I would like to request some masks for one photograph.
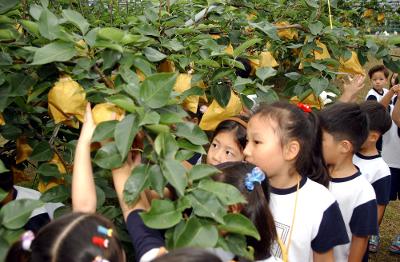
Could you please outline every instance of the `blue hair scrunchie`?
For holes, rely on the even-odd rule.
[[[263,171],[258,167],[254,167],[251,172],[252,173],[247,173],[245,180],[245,187],[246,187],[248,191],[253,191],[255,186],[255,183],[257,183],[261,184],[262,181],[265,180],[265,175]]]

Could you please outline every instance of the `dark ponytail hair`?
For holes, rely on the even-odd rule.
[[[5,262],[23,262],[27,261],[34,262],[63,261],[90,262],[94,260],[98,255],[111,262],[119,262],[124,260],[124,253],[121,245],[116,235],[116,232],[111,221],[101,216],[93,214],[71,213],[49,223],[39,231],[32,243],[29,251],[23,250],[21,241],[17,242],[9,249]],[[107,248],[102,248],[92,243],[92,237],[97,236],[110,240]],[[96,227],[101,226],[114,229],[112,237],[107,237],[98,233]]]
[[[295,168],[298,173],[303,176],[306,176],[314,181],[327,187],[329,183],[329,175],[322,153],[322,131],[320,125],[318,116],[313,112],[306,112],[294,105],[287,102],[277,102],[270,105],[261,105],[252,116],[270,119],[277,123],[280,133],[282,147],[291,140],[294,139],[298,141],[300,145],[300,150],[295,162]]]
[[[234,131],[237,144],[241,149],[242,151],[246,146],[247,127],[243,125],[242,121],[247,124],[248,122],[248,118],[244,116],[237,116],[223,121],[219,123],[214,132],[211,141],[220,133],[223,132],[229,132]],[[235,120],[235,119],[239,119],[240,120]]]
[[[247,245],[254,247],[254,260],[260,260],[265,259],[271,256],[271,251],[272,245],[277,238],[277,235],[274,220],[265,197],[269,195],[269,187],[267,178],[263,181],[263,185],[255,184],[254,190],[248,191],[245,185],[245,180],[247,173],[251,173],[251,172],[255,166],[249,163],[243,162],[227,162],[216,166],[222,172],[213,178],[218,181],[233,185],[240,191],[247,200],[247,204],[245,204],[241,212],[243,215],[250,219],[257,229],[261,237],[259,241],[251,237],[247,237]]]

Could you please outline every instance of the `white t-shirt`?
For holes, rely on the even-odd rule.
[[[298,196],[295,221],[293,225],[291,241],[288,254],[290,262],[302,262],[313,261],[313,251],[323,253],[328,251],[337,245],[348,243],[348,238],[344,222],[337,202],[328,189],[317,183],[305,177],[300,181],[300,190],[296,193],[297,186],[286,189],[271,188],[270,208],[274,218],[278,235],[287,248],[288,240],[292,223],[297,193]],[[272,254],[276,257],[282,258],[282,250],[275,244]]]
[[[360,169],[361,173],[373,187],[375,192],[377,203],[380,205],[387,205],[390,199],[391,181],[391,175],[389,167],[383,159],[380,154],[373,156],[365,156],[359,153],[356,153],[353,158],[353,163]]]
[[[18,186],[14,186],[15,190],[17,191],[17,195],[16,200],[21,199],[28,199],[39,200],[41,196],[41,193],[35,190],[28,188]],[[64,205],[61,203],[47,203],[42,207],[38,208],[33,211],[30,217],[31,218],[44,213],[48,213],[50,219],[54,219],[54,212],[55,210]]]
[[[400,168],[400,127],[398,127],[392,120],[392,125],[389,131],[384,134],[383,137],[382,152],[382,156],[384,160],[388,165],[389,167],[396,168]],[[390,114],[392,114],[393,108],[393,106],[389,106]]]
[[[383,88],[382,92],[378,92],[376,89],[372,88],[371,88],[367,94],[365,100],[372,100],[380,102],[379,101],[385,96],[389,89]]]
[[[375,235],[378,233],[377,208],[374,189],[364,176],[359,172],[349,177],[341,178],[332,178],[330,184],[330,190],[337,200],[346,225],[346,228],[349,239],[351,240],[353,234],[359,236],[364,236]],[[335,261],[340,262],[348,261],[349,251],[350,253],[350,243],[333,248],[334,250]]]

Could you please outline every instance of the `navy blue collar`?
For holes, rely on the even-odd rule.
[[[384,90],[378,91],[377,89],[373,88],[373,90],[381,96],[385,95],[384,94]]]
[[[366,160],[370,160],[374,159],[379,158],[381,157],[381,153],[380,155],[379,151],[377,155],[369,156],[362,155],[362,154],[358,152],[357,154],[356,152],[356,156],[362,159]]]
[[[285,195],[290,194],[296,192],[297,188],[297,185],[294,186],[289,188],[275,188],[271,186],[271,193],[277,194],[280,195]],[[306,182],[307,181],[307,177],[303,176],[302,175],[302,179],[301,179],[299,188],[302,188]]]
[[[339,178],[331,178],[331,181],[335,183],[347,182],[348,181],[352,180],[361,175],[361,173],[359,170],[354,174],[352,175],[347,177]],[[358,169],[358,167],[356,168]]]

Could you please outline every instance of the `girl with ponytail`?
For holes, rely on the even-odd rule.
[[[307,105],[301,104],[297,106],[283,102],[278,102],[271,105],[263,105],[258,108],[248,123],[247,134],[248,141],[244,153],[247,161],[259,167],[267,174],[271,188],[269,207],[274,218],[278,237],[281,247],[275,246],[272,255],[283,258],[288,257],[289,261],[333,261],[333,247],[344,244],[349,242],[344,222],[338,204],[327,188],[329,181],[328,173],[322,157],[322,146],[321,131],[317,117]]]

